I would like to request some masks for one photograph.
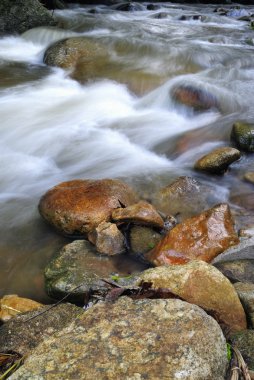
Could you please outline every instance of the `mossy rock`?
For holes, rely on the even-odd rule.
[[[239,121],[234,123],[231,134],[231,140],[241,149],[248,152],[254,152],[254,124],[252,124],[245,122]]]

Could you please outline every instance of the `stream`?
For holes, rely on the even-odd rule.
[[[54,12],[58,23],[58,28],[43,27],[30,30],[19,36],[0,37],[0,153],[0,296],[7,294],[16,294],[44,302],[49,301],[44,291],[43,269],[55,252],[69,241],[55,232],[43,222],[38,213],[37,207],[40,197],[51,187],[60,182],[78,178],[121,178],[136,188],[142,194],[151,192],[171,182],[180,175],[192,176],[213,188],[217,202],[229,202],[238,217],[239,228],[254,227],[254,185],[243,181],[243,174],[254,169],[254,154],[243,154],[241,160],[233,164],[225,176],[213,176],[194,172],[193,166],[197,158],[219,146],[230,145],[230,134],[233,123],[237,120],[254,121],[254,32],[248,22],[221,15],[213,10],[219,6],[211,5],[187,5],[167,3],[157,3],[153,10],[147,10],[147,3],[141,3],[138,11],[128,12],[118,11],[115,6],[81,6],[75,3],[68,9]],[[68,70],[46,66],[43,62],[44,51],[54,42],[71,36],[85,36],[103,44],[111,55],[112,65],[106,68],[97,61],[97,77],[74,79]],[[194,85],[207,90],[217,97],[221,109],[197,113],[175,103],[170,96],[172,89],[181,84]],[[249,13],[254,13],[254,6],[244,6]],[[133,267],[139,264],[122,262]]]

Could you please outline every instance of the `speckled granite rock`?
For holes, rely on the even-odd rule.
[[[20,353],[23,356],[33,349],[41,342],[52,336],[57,331],[61,330],[76,319],[80,315],[84,313],[83,309],[71,304],[66,303],[64,304],[60,304],[49,310],[45,313],[38,316],[28,321],[29,319],[42,312],[48,309],[49,305],[43,307],[42,309],[25,313],[14,318],[7,322],[2,326],[0,328],[0,352],[13,351]]]
[[[139,285],[141,281],[152,282],[152,288],[168,288],[174,293],[186,301],[195,304],[212,313],[217,317],[220,322],[229,327],[231,331],[243,330],[246,329],[246,319],[244,311],[237,294],[233,286],[228,279],[224,276],[214,267],[202,261],[192,261],[184,265],[163,266],[146,270],[139,276],[139,280],[136,280],[135,285]]]
[[[134,301],[126,297],[122,297],[114,304],[100,303],[89,310],[72,324],[36,348],[31,356],[27,358],[24,365],[9,378],[12,380],[39,379],[58,380],[64,378],[65,380],[80,379],[90,380],[99,379],[114,380],[118,379],[125,380],[143,379],[150,380],[160,379],[223,380],[227,364],[226,345],[225,339],[217,322],[198,307],[179,300],[139,300]]]

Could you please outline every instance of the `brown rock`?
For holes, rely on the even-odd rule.
[[[89,233],[88,237],[89,241],[95,244],[96,248],[99,253],[105,254],[111,256],[117,254],[123,253],[125,251],[124,238],[123,234],[119,230],[115,224],[107,222],[101,222],[95,229],[95,230]]]
[[[170,266],[163,266],[156,268],[149,269],[143,272],[135,285],[139,285],[141,281],[152,282],[152,288],[168,288],[174,293],[186,301],[197,305],[209,312],[232,331],[238,331],[246,329],[246,319],[244,311],[234,287],[227,278],[220,273],[216,268],[202,261],[194,260],[184,265]]]
[[[35,301],[26,298],[22,298],[16,295],[6,295],[1,299],[0,300],[0,319],[5,322],[18,314],[23,313],[29,311],[36,310],[42,307],[43,307],[43,305]]]
[[[134,301],[126,297],[121,297],[115,304],[100,303],[91,308],[69,326],[38,346],[19,369],[12,376],[12,380],[44,379],[55,380],[63,379],[108,380],[155,380],[159,379],[206,380],[224,380],[227,365],[226,342],[221,330],[216,321],[209,316],[197,306],[178,300],[167,299],[139,300]]]
[[[143,201],[138,202],[138,203],[125,208],[121,208],[117,209],[112,212],[112,219],[117,222],[134,222],[147,225],[153,226],[162,229],[164,225],[163,219],[161,217],[153,206],[147,202]]]
[[[215,96],[209,92],[204,89],[199,88],[192,85],[180,85],[173,90],[172,95],[173,100],[181,104],[186,106],[191,107],[196,111],[204,111],[208,110],[212,108],[218,108],[218,102]]]
[[[121,181],[110,179],[105,179],[101,180],[75,180],[61,183],[48,191],[41,199],[39,205],[39,209],[41,216],[58,230],[66,235],[76,236],[85,235],[94,229],[102,222],[109,221],[113,210],[122,206],[126,207],[136,202],[137,198],[135,193],[128,185]]]
[[[195,164],[195,169],[212,173],[218,173],[218,174],[222,173],[227,169],[230,164],[239,159],[241,155],[240,151],[234,148],[228,147],[222,147],[217,149],[216,149],[204,156],[199,159]]]
[[[172,229],[164,238],[147,256],[148,260],[157,266],[167,264],[183,264],[193,259],[200,259],[209,262],[219,254],[231,246],[237,244],[239,240],[234,230],[234,226],[229,207],[227,204],[220,204],[194,217],[187,219],[183,222]]]

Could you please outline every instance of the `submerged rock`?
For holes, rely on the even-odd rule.
[[[228,147],[222,147],[217,149],[216,149],[204,156],[199,159],[195,164],[195,169],[202,171],[206,171],[207,172],[220,174],[227,170],[228,166],[239,159],[241,155],[240,151],[234,148]]]
[[[209,207],[209,197],[211,194],[211,189],[204,185],[199,182],[193,178],[185,176],[182,176],[173,181],[172,183],[156,192],[152,196],[152,203],[157,209],[165,214],[170,214],[176,216],[179,221],[183,220],[188,217],[192,216],[200,212]]]
[[[43,307],[43,305],[35,301],[25,298],[20,297],[16,295],[6,295],[0,299],[0,318],[4,323],[18,314],[30,311],[39,309],[39,308]]]
[[[77,236],[85,236],[102,222],[109,221],[113,210],[120,207],[126,207],[136,202],[137,198],[133,190],[126,184],[120,180],[106,179],[101,180],[74,180],[67,182],[63,182],[49,190],[41,199],[39,205],[39,210],[42,217],[59,231],[66,235]]]
[[[125,239],[123,235],[120,231],[115,224],[107,222],[101,222],[95,229],[95,230],[89,233],[88,237],[89,241],[96,245],[96,250],[100,253],[105,254],[111,256],[117,254],[123,253],[125,250]]]
[[[235,334],[231,337],[232,343],[234,345],[238,348],[242,355],[247,365],[249,370],[254,371],[254,330],[244,330],[246,331],[242,331]]]
[[[153,206],[147,202],[141,201],[136,204],[131,205],[125,208],[121,208],[113,210],[112,215],[112,219],[116,222],[127,222],[138,223],[143,225],[147,225],[155,227],[162,229],[164,225],[164,221]]]
[[[84,313],[83,309],[71,304],[66,303],[64,304],[60,304],[50,309],[50,305],[45,306],[39,310],[25,313],[17,316],[0,327],[0,352],[5,352],[12,351],[17,352],[22,355],[25,355],[37,346],[41,342],[53,336],[55,332],[59,331],[75,320],[79,316]]]
[[[239,241],[238,237],[234,229],[234,225],[228,204],[220,204],[212,208],[177,225],[170,231],[153,250],[146,255],[147,259],[156,266],[167,264],[183,264],[193,259],[203,260],[209,262],[232,245],[236,245]]]
[[[254,172],[247,172],[246,174],[245,172],[244,178],[245,180],[253,184],[254,184]]]
[[[254,327],[254,284],[252,283],[243,283],[239,282],[235,284],[234,285],[235,289],[240,299],[246,313],[247,319],[249,323],[249,327],[253,329]]]
[[[142,226],[133,226],[130,231],[130,237],[129,235],[130,245],[130,254],[135,256],[139,259],[144,260],[144,254],[148,252],[156,246],[163,237],[163,236],[156,232],[151,228]]]
[[[219,105],[216,97],[208,91],[204,89],[199,88],[192,85],[179,85],[173,89],[171,95],[173,100],[178,103],[185,106],[193,108],[196,111],[205,111],[213,108],[218,109]]]
[[[198,307],[179,300],[167,300],[163,299],[149,300],[144,299],[134,301],[126,297],[123,297],[114,304],[100,303],[89,310],[72,324],[37,347],[31,356],[26,359],[24,365],[12,375],[12,380],[20,380],[40,378],[64,379],[84,379],[88,380],[101,379],[115,380],[142,379],[150,380],[163,379],[224,380],[227,365],[226,342],[221,330],[216,321]]]
[[[218,270],[219,270],[232,282],[238,282],[254,283],[254,259],[250,260],[246,259],[247,260],[239,260],[231,261],[219,262],[214,264]],[[253,257],[254,255],[254,248],[253,250]]]
[[[44,55],[44,61],[47,65],[51,66],[55,66],[67,69],[74,69],[80,59],[90,67],[93,62],[100,57],[107,57],[108,53],[106,48],[101,44],[92,39],[85,37],[72,37],[56,42],[49,47],[46,51]]]
[[[234,123],[231,133],[231,138],[234,143],[241,149],[245,151],[252,152],[254,152],[254,124],[246,123],[248,122],[239,121]]]
[[[194,260],[184,265],[170,266],[163,266],[146,270],[139,277],[135,284],[139,285],[141,281],[151,282],[153,288],[167,288],[187,302],[195,304],[201,307],[210,313],[220,322],[232,331],[244,330],[246,327],[246,319],[244,311],[233,285],[214,267],[202,261]]]
[[[23,1],[17,0],[1,0],[0,5],[0,35],[5,34],[13,34],[22,33],[29,29],[41,26],[45,26],[56,25],[56,23],[50,12],[37,0],[27,0]]]
[[[45,269],[46,292],[53,298],[60,299],[72,292],[67,299],[73,302],[84,304],[95,294],[101,296],[106,294],[108,290],[108,286],[102,279],[110,279],[111,275],[125,276],[130,274],[129,268],[119,268],[118,262],[113,260],[111,257],[104,255],[99,255],[94,248],[88,241],[79,240],[71,243],[63,247],[57,255],[50,262]]]

